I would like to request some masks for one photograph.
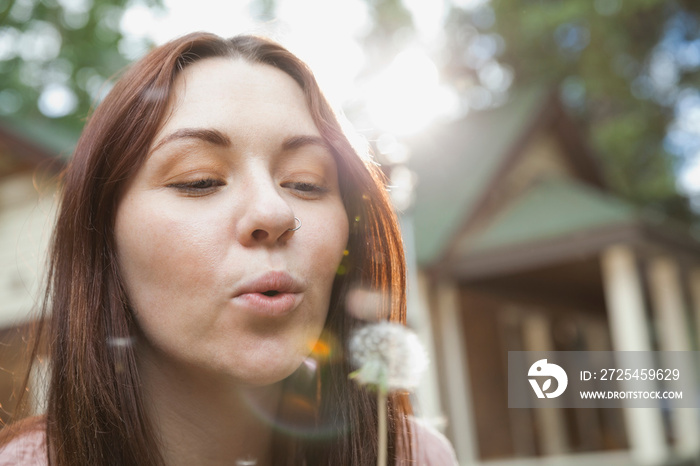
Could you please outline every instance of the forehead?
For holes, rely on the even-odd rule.
[[[246,133],[274,129],[318,134],[301,87],[293,78],[278,68],[265,64],[251,63],[241,59],[216,57],[204,59],[186,67],[176,78],[171,96],[169,116],[158,136],[183,126],[194,127],[214,127],[229,131]]]

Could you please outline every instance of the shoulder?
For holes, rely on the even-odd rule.
[[[458,464],[454,450],[448,439],[434,427],[422,420],[411,416],[409,422],[411,427],[414,446],[415,464],[423,466],[450,466]]]
[[[46,445],[46,435],[43,423],[37,422],[32,422],[31,424],[21,426],[15,430],[13,425],[4,429],[13,429],[13,432],[5,442],[0,443],[0,466],[20,465],[35,466],[44,466],[48,464]]]

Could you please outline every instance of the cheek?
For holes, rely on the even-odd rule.
[[[332,284],[335,278],[345,250],[347,246],[348,236],[348,221],[342,204],[330,213],[331,214],[323,216],[309,229],[313,230],[307,233],[307,240],[309,244],[306,248],[309,252],[305,260],[308,267],[314,270],[314,274],[325,283],[329,296]]]
[[[190,291],[202,287],[208,275],[202,268],[204,264],[211,263],[211,258],[215,255],[210,239],[205,236],[206,229],[198,227],[196,223],[187,223],[180,220],[169,218],[162,209],[152,209],[142,203],[138,205],[125,200],[117,215],[115,231],[120,269],[133,305],[139,308],[152,305],[152,301],[161,301],[165,298],[178,295],[186,288]]]

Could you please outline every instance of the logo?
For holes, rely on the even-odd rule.
[[[536,378],[528,379],[538,398],[555,398],[561,395],[565,390],[568,384],[568,378],[566,373],[560,366],[551,363],[547,363],[547,359],[542,359],[535,362],[530,368],[528,372],[528,376],[547,377],[541,388]],[[547,392],[551,386],[552,378],[556,379],[557,383],[556,391],[551,392]]]

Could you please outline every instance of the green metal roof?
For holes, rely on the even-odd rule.
[[[636,208],[618,198],[602,193],[572,179],[548,178],[534,185],[504,210],[483,230],[476,235],[468,238],[457,244],[456,252],[459,256],[501,248],[522,245],[536,241],[543,241],[574,234],[580,234],[606,226],[626,223],[642,217]]]
[[[508,104],[502,107],[469,115],[463,119],[429,135],[415,144],[409,167],[418,174],[418,184],[416,188],[416,199],[413,209],[417,261],[422,264],[430,263],[439,257],[447,243],[472,212],[478,200],[520,136],[525,133],[526,128],[534,119],[544,103],[546,94],[543,88],[522,92],[512,97]]]
[[[49,120],[36,118],[16,118],[4,117],[0,119],[0,125],[10,131],[14,134],[43,148],[48,152],[65,160],[71,156],[80,134],[77,130],[65,128],[63,125],[57,125]]]

